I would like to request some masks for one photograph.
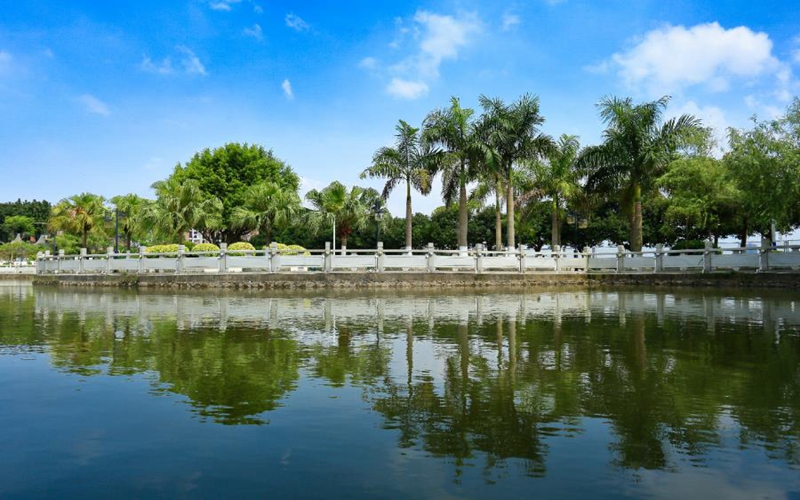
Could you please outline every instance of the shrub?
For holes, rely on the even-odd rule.
[[[196,252],[219,252],[219,247],[212,243],[201,243],[194,246],[193,251]]]
[[[162,245],[156,245],[150,246],[146,248],[146,253],[178,253],[178,244],[164,244]]]
[[[228,246],[228,251],[229,255],[236,256],[241,256],[246,254],[243,251],[255,251],[255,247],[248,242],[237,242]]]
[[[195,243],[189,240],[187,240],[182,243],[185,247],[187,251],[192,251],[196,245],[195,244]]]
[[[277,245],[278,251],[280,255],[310,255],[310,253],[303,247],[299,245],[289,245],[278,243]]]

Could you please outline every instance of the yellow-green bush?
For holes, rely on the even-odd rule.
[[[212,243],[201,243],[194,246],[193,252],[219,252],[219,247]]]
[[[303,247],[299,245],[288,245],[281,243],[277,243],[278,253],[281,255],[310,255],[310,253]]]
[[[242,251],[255,251],[255,247],[248,242],[237,242],[228,246],[228,251],[229,255],[236,256],[241,256],[246,254]]]
[[[146,253],[177,253],[179,244],[165,244],[163,245],[153,245],[146,248]]]

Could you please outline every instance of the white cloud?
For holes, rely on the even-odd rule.
[[[394,74],[386,89],[389,94],[404,99],[415,99],[428,94],[429,83],[437,79],[442,61],[458,59],[461,49],[471,42],[473,36],[481,31],[481,22],[475,14],[464,14],[458,17],[437,14],[422,10],[415,13],[412,27],[406,26],[400,18],[395,20],[398,35],[390,46],[398,49],[402,40],[407,36],[412,36],[417,42],[416,52],[390,67],[390,72]]]
[[[140,68],[145,71],[150,72],[161,74],[170,74],[174,72],[171,62],[170,58],[164,58],[161,62],[157,64],[152,61],[149,57],[145,55],[140,65]]]
[[[291,83],[288,79],[286,79],[282,82],[281,87],[287,99],[292,100],[294,99],[294,95]]]
[[[373,57],[365,57],[359,62],[358,66],[365,69],[372,70],[376,69],[378,66],[378,60]]]
[[[793,62],[797,64],[800,64],[800,49],[796,49],[792,51],[792,54]]]
[[[182,46],[178,46],[176,49],[184,55],[181,62],[187,74],[192,74],[207,75],[205,67],[194,53],[188,47]]]
[[[387,88],[389,94],[397,98],[410,100],[414,100],[427,94],[429,90],[428,85],[422,81],[411,81],[398,78],[393,78]]]
[[[107,116],[111,115],[108,105],[97,98],[89,94],[84,94],[76,98],[77,102],[83,105],[86,111],[94,114],[98,114],[103,116]]]
[[[260,5],[256,4],[254,4],[253,7],[253,11],[257,14],[261,14],[263,13],[263,9]]]
[[[755,32],[743,26],[726,30],[715,22],[687,28],[683,26],[668,26],[648,32],[630,50],[612,55],[611,61],[618,68],[620,77],[631,87],[643,86],[654,95],[678,91],[697,85],[703,85],[714,91],[725,91],[733,78],[752,79],[769,74],[774,75],[780,68],[780,63],[772,54],[772,42],[766,33]]]
[[[250,28],[245,28],[242,33],[246,36],[252,37],[258,40],[263,40],[263,34],[262,29],[260,25],[256,23]]]
[[[240,3],[241,0],[219,0],[217,1],[210,1],[209,6],[212,10],[223,11],[231,11],[232,9],[231,5],[235,4]]]
[[[288,13],[285,18],[285,25],[299,32],[308,30],[310,27],[303,19],[292,13]]]
[[[725,114],[721,108],[714,106],[699,106],[696,102],[689,100],[680,107],[668,109],[668,118],[677,117],[684,114],[692,115],[702,120],[704,127],[711,127],[714,131],[713,136],[717,143],[717,147],[713,152],[714,155],[720,157],[727,143],[727,132],[730,125],[725,116]]]
[[[514,14],[504,14],[502,21],[502,31],[508,31],[517,26],[521,24],[521,20],[519,16]]]

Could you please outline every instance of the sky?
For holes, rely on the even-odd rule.
[[[539,96],[546,134],[577,134],[584,145],[599,143],[603,127],[595,105],[604,95],[628,96],[639,102],[671,95],[668,115],[692,113],[714,128],[723,145],[726,127],[747,127],[751,117],[768,118],[781,114],[800,89],[800,12],[795,1],[534,0],[506,2],[488,0],[303,2],[260,0],[82,1],[30,0],[0,3],[0,201],[36,198],[53,202],[84,191],[110,196],[132,192],[152,198],[151,183],[167,177],[178,163],[186,163],[196,152],[231,142],[259,143],[292,166],[302,179],[302,192],[337,181],[381,188],[381,181],[358,179],[379,147],[391,145],[399,118],[418,127],[429,111],[447,106],[452,95],[479,112],[478,97],[482,94],[511,102],[527,92]],[[414,196],[414,210],[427,213],[441,204],[437,183],[431,196]],[[389,209],[395,216],[404,214],[403,189],[390,196]]]

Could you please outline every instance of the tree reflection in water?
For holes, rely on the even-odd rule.
[[[383,428],[396,432],[398,447],[452,460],[458,478],[464,467],[482,465],[487,482],[503,476],[511,463],[530,476],[546,475],[548,454],[555,438],[581,438],[591,421],[608,426],[613,437],[608,462],[624,469],[671,469],[681,459],[702,466],[710,451],[734,439],[737,446],[761,448],[770,458],[800,466],[800,304],[794,299],[627,292],[553,292],[493,295],[318,297],[167,295],[42,290],[0,291],[1,343],[4,349],[47,350],[55,367],[89,377],[142,375],[152,381],[154,394],[165,392],[184,395],[193,411],[203,418],[221,424],[264,424],[306,380],[320,379],[333,388],[360,387],[365,405],[381,416]]]

